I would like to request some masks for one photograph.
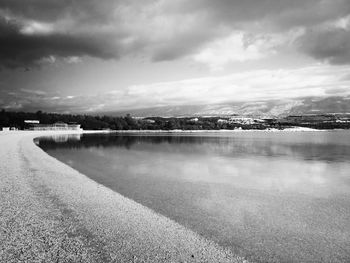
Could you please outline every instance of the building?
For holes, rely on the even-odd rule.
[[[231,117],[229,120],[230,123],[235,124],[240,124],[251,125],[256,123],[254,119],[253,118],[243,117]]]
[[[68,128],[68,124],[63,122],[57,122],[53,124],[53,129],[56,130],[67,130]]]
[[[40,121],[38,120],[24,120],[24,124],[23,128],[26,130],[32,130],[33,127],[40,124]]]
[[[68,125],[68,129],[71,130],[82,130],[81,125],[77,123],[69,123]]]
[[[218,118],[217,123],[221,124],[225,124],[230,122],[226,119],[219,119]]]
[[[199,121],[199,119],[197,118],[193,118],[188,121],[191,123],[195,123]]]
[[[38,120],[24,120],[24,123],[27,124],[38,124],[41,122]]]
[[[31,130],[39,131],[46,130],[52,131],[53,130],[68,130],[81,131],[81,125],[76,123],[69,123],[69,124],[62,122],[57,122],[53,124],[44,124],[32,123],[32,125],[28,128]]]
[[[151,119],[143,119],[142,121],[145,123],[154,124],[155,122],[155,120]]]
[[[0,131],[18,131],[18,128],[16,127],[0,127]]]

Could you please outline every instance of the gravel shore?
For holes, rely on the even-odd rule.
[[[212,242],[201,237],[192,231],[159,214],[95,182],[68,166],[49,156],[33,143],[34,138],[51,132],[0,132],[0,262],[246,262],[242,259]]]

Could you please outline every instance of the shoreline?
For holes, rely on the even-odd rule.
[[[202,237],[190,230],[142,205],[115,192],[97,183],[70,167],[50,156],[34,144],[33,139],[42,136],[72,134],[97,133],[106,133],[106,131],[85,131],[81,132],[67,131],[11,131],[0,133],[0,157],[2,161],[0,165],[0,261],[5,262],[51,261],[93,262],[248,262],[229,251],[221,247],[215,243]]]
[[[10,131],[0,131],[0,135],[9,134],[16,134],[25,132],[29,134],[42,133],[42,135],[40,134],[36,137],[34,139],[38,137],[45,136],[57,135],[76,134],[92,134],[99,133],[103,134],[116,133],[169,133],[173,134],[200,133],[231,133],[254,132],[320,132],[345,131],[349,129],[315,129],[303,127],[292,127],[294,128],[278,129],[274,128],[264,129],[230,129],[208,130],[182,130],[178,129],[172,130],[78,130],[80,131],[74,130],[63,130],[49,131],[51,130],[43,131],[22,130]]]
[[[281,129],[283,130],[273,128],[269,129],[265,129],[261,130],[257,129],[236,129],[230,130],[226,129],[214,130],[110,130],[110,132],[117,133],[176,133],[227,133],[231,133],[252,132],[304,132],[325,131],[329,131],[327,130],[323,130],[315,129],[300,127],[293,127],[295,128],[291,128]],[[328,130],[331,131],[333,130]]]

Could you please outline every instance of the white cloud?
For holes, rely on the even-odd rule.
[[[74,64],[82,62],[82,58],[77,56],[68,56],[70,57],[66,57],[62,60],[65,60],[63,61],[69,64]]]
[[[25,20],[24,25],[20,30],[20,34],[21,33],[25,35],[44,35],[52,33],[54,29],[53,25],[49,23],[45,23],[36,21],[26,21]]]
[[[350,89],[345,87],[350,87],[350,80],[345,79],[350,69],[348,66],[331,66],[320,64],[298,69],[259,70],[233,74],[226,76],[201,78],[170,82],[157,83],[146,85],[136,85],[128,87],[122,96],[119,92],[115,104],[105,104],[109,107],[122,107],[137,108],[158,106],[192,104],[209,103],[218,103],[232,101],[250,101],[270,99],[285,99],[312,96],[327,96],[331,90],[337,89],[343,92],[336,95],[350,95]]]
[[[49,93],[38,96],[38,92],[27,90],[27,92],[8,94],[6,100],[13,102],[5,104],[5,107],[14,109],[20,107],[27,109],[33,107],[45,110],[62,112],[67,109],[72,112],[97,111],[113,111],[145,108],[149,107],[205,104],[209,105],[232,102],[245,102],[250,105],[255,102],[260,102],[266,100],[289,100],[311,96],[320,97],[327,97],[331,95],[342,96],[350,96],[349,66],[332,66],[324,64],[318,64],[313,66],[295,69],[263,70],[256,70],[215,77],[188,79],[177,81],[135,85],[109,92],[92,95],[86,95],[74,96],[70,95],[60,96]],[[294,105],[284,105],[289,108]],[[255,105],[260,108],[260,103]]]
[[[286,42],[286,39],[279,35],[256,35],[258,36],[247,35],[242,32],[235,32],[225,38],[218,39],[210,43],[192,57],[194,60],[208,65],[213,70],[221,70],[228,63],[237,61],[239,62],[243,62],[251,60],[258,60],[276,53],[276,48],[284,42]]]
[[[56,61],[56,57],[52,55],[48,55],[50,56],[44,57],[42,58],[37,61],[38,64],[54,64]]]
[[[19,102],[13,101],[1,107],[5,109],[18,110],[23,108],[23,106],[21,102]]]
[[[331,24],[337,28],[343,29],[347,30],[346,29],[350,30],[350,15],[346,15],[348,16],[342,17],[332,22],[334,23]]]
[[[47,94],[47,92],[45,91],[39,90],[35,90],[23,88],[21,88],[20,91],[25,93],[28,94],[40,95],[43,96]]]

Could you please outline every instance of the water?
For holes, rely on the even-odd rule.
[[[231,250],[254,261],[261,262],[350,262],[350,131],[316,132],[261,132],[219,133],[203,133],[186,135],[163,134],[153,135],[89,135],[40,139],[40,146],[51,155],[64,162],[96,181],[164,215]]]

